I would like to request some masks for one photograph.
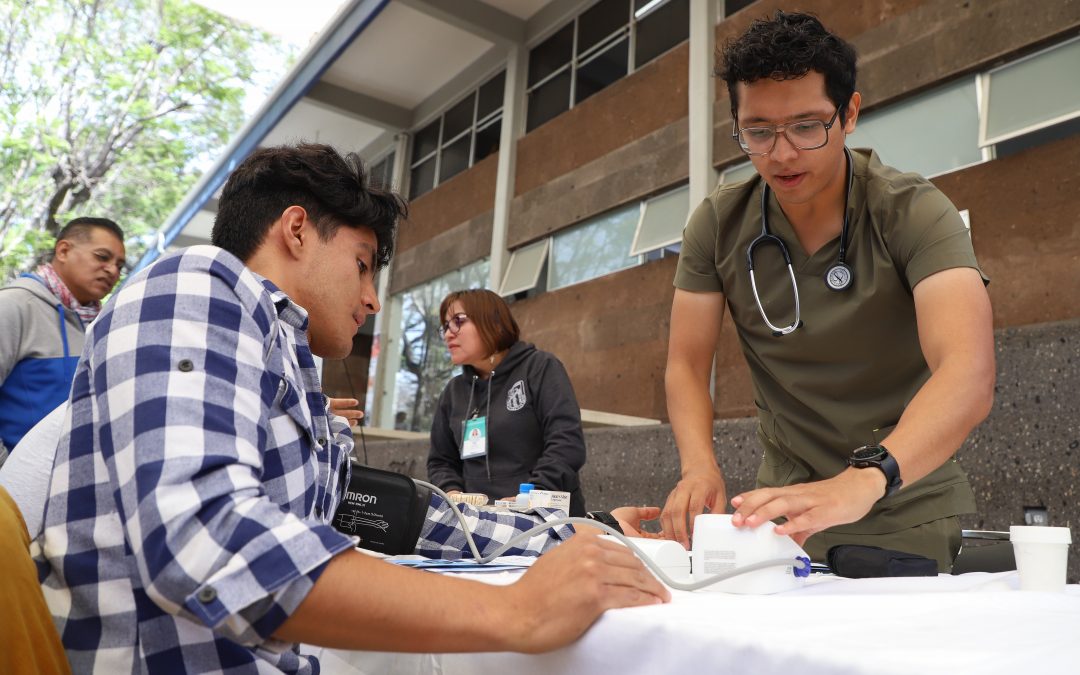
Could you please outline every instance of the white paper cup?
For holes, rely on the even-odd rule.
[[[1065,586],[1068,548],[1071,543],[1071,530],[1065,527],[1025,526],[1010,526],[1010,537],[1013,547],[1018,571],[1020,575],[1020,589],[1026,591],[1062,592]]]

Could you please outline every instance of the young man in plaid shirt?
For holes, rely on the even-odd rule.
[[[379,309],[373,273],[391,259],[396,223],[406,210],[399,196],[367,187],[360,163],[320,144],[259,150],[235,170],[223,190],[210,246],[193,247],[164,257],[126,283],[92,327],[73,384],[68,415],[57,451],[43,533],[34,548],[43,589],[75,672],[317,672],[317,661],[298,652],[297,643],[392,651],[546,650],[574,640],[607,608],[661,602],[668,594],[624,547],[581,535],[552,550],[513,586],[497,587],[392,566],[353,550],[355,541],[329,526],[348,477],[352,435],[345,420],[328,414],[312,355],[341,359],[350,352],[357,328]],[[465,544],[444,501],[434,496],[416,549],[427,554],[459,553]],[[470,526],[490,548],[544,519],[470,511]],[[533,539],[525,552],[542,553],[572,534],[567,527]],[[658,512],[624,511],[628,522]]]

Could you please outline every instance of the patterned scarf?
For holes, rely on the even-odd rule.
[[[45,262],[34,271],[44,282],[49,291],[57,297],[63,305],[76,313],[85,325],[89,325],[99,314],[102,306],[100,301],[95,301],[86,305],[81,304],[72,294],[68,287],[55,271],[51,264]]]

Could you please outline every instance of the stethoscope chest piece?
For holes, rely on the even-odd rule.
[[[827,270],[825,277],[825,281],[828,288],[834,291],[842,291],[848,288],[852,284],[853,274],[851,269],[845,262],[838,262]]]

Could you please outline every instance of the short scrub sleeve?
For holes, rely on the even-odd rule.
[[[943,270],[960,267],[971,267],[979,272],[986,284],[989,280],[979,267],[973,248],[969,232],[957,210],[946,196],[929,183],[906,186],[902,191],[911,191],[909,200],[899,199],[893,204],[897,207],[893,215],[896,219],[889,241],[889,247],[902,265],[909,288],[913,288],[925,278]]]
[[[697,292],[723,292],[723,287],[716,268],[716,246],[718,231],[718,219],[711,200],[706,199],[696,208],[685,227],[674,282],[676,288]]]

